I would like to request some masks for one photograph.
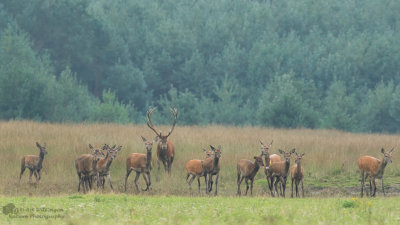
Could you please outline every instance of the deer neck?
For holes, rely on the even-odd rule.
[[[284,174],[288,174],[288,173],[290,166],[290,160],[288,161],[285,160],[285,167]]]
[[[301,174],[301,164],[298,160],[297,165],[297,174]]]
[[[112,159],[108,153],[105,159],[106,160],[106,164],[103,170],[104,171],[108,171],[111,164],[113,160],[113,157]]]
[[[251,177],[254,177],[255,175],[258,171],[260,167],[258,163],[256,162],[255,161],[255,166],[253,172],[252,171]]]
[[[214,157],[213,163],[213,167],[214,169],[218,167],[219,162],[219,158],[218,157]]]
[[[380,163],[379,168],[376,174],[375,173],[375,177],[379,179],[383,177],[384,171],[386,166],[388,162],[386,160],[382,159],[382,161]]]
[[[270,155],[268,154],[266,155],[265,156],[265,166],[268,167],[269,167],[270,163]]]
[[[42,163],[44,159],[44,153],[42,152],[40,152],[39,156],[39,160],[37,166],[38,169],[41,169],[42,167]]]
[[[149,171],[150,167],[152,158],[152,153],[149,151],[147,151],[147,153],[146,157],[147,155],[146,160],[146,169],[148,169]]]

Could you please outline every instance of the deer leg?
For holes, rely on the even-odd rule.
[[[213,179],[212,181],[213,174],[210,174],[208,185],[209,189],[208,192],[211,192],[212,191]]]
[[[273,177],[271,176],[268,178],[267,178],[269,185],[271,196],[274,197],[273,186]]]
[[[189,174],[190,176],[190,178],[188,182],[190,191],[192,190],[192,183],[195,178],[195,176],[191,174]]]
[[[21,169],[19,181],[20,181],[23,174],[26,168],[27,167],[21,167]]]
[[[151,176],[150,171],[147,172],[148,182],[148,189],[150,189],[151,181]]]
[[[242,180],[243,182],[244,176],[241,176],[239,172],[238,177],[238,188],[237,193],[240,197],[241,194],[240,187]]]
[[[124,184],[125,190],[126,193],[126,187],[128,178],[132,170],[133,169],[129,169],[126,174],[125,181],[125,186]]]
[[[40,170],[37,171],[38,176],[38,180],[42,179],[41,178]]]
[[[302,195],[303,199],[304,197],[304,178],[302,178],[301,181]]]
[[[140,172],[136,172],[136,176],[134,181],[136,189],[136,192],[139,192],[139,189],[137,183],[138,180],[140,175]]]
[[[372,196],[375,197],[376,195],[376,188],[377,190],[376,185],[375,178],[372,178],[372,182],[374,187],[374,191]]]
[[[216,183],[215,190],[215,197],[217,195],[218,191],[218,185],[219,173],[216,174],[216,180],[215,178]]]
[[[291,181],[291,198],[293,198],[293,184],[294,178],[292,178]],[[297,194],[296,192],[296,196],[297,198]]]
[[[205,184],[205,188],[206,194],[208,194],[208,190],[207,179],[208,174],[206,173],[204,174]]]
[[[372,182],[372,178],[370,175],[369,177],[370,191],[369,195],[372,196],[373,185]]]
[[[300,197],[298,191],[299,188],[298,187],[300,182],[299,181],[301,180],[296,180],[295,184],[296,188],[296,197]]]
[[[30,169],[30,172],[29,183],[31,183],[32,176],[33,172],[34,171]]]
[[[149,186],[148,183],[148,181],[146,177],[146,173],[142,172],[142,175],[145,181],[146,187],[144,190],[142,187],[142,191],[147,191]]]
[[[81,179],[81,175],[82,174],[78,173],[78,181],[79,179],[78,184],[78,193],[80,191]]]
[[[197,179],[198,183],[198,191],[200,194],[200,177],[198,175]]]
[[[34,176],[37,184],[38,181],[37,172],[34,170],[33,173]]]
[[[114,191],[111,181],[110,176],[110,174],[107,174],[107,178],[111,189]]]
[[[365,172],[363,171],[361,171],[361,199],[363,196],[363,192],[365,181],[365,176],[364,178]]]
[[[252,195],[253,183],[254,179],[255,178],[251,179],[250,180],[250,185],[251,197]]]
[[[245,178],[246,188],[245,196],[246,195],[247,197],[248,189],[249,189],[248,178]]]
[[[276,180],[274,184],[275,188],[275,191],[278,197],[279,197],[279,193],[277,187],[279,181],[279,177],[276,177]]]
[[[283,190],[283,197],[285,198],[286,183],[287,179],[286,177],[282,177],[281,179],[281,183]],[[297,190],[297,185],[296,188]]]
[[[386,196],[384,188],[384,181],[382,176],[381,181],[382,185],[382,189],[384,196]]]

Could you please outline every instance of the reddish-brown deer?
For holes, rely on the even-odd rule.
[[[303,153],[300,155],[295,152],[296,156],[295,161],[295,165],[292,166],[291,173],[291,196],[293,199],[293,182],[295,182],[296,196],[297,197],[299,197],[298,188],[298,187],[301,181],[302,196],[304,199],[304,169],[301,165],[301,163],[302,159],[305,154],[306,153]]]
[[[97,178],[97,187],[98,189],[101,185],[104,190],[105,177],[107,177],[110,187],[113,191],[113,188],[110,177],[110,167],[112,162],[115,158],[117,154],[122,148],[122,145],[117,148],[115,148],[116,146],[111,147],[107,145],[105,145],[105,150],[106,148],[107,153],[105,157],[98,160],[96,164]]]
[[[358,161],[358,165],[360,170],[361,176],[361,197],[363,197],[363,191],[365,183],[365,179],[369,176],[370,188],[370,195],[375,198],[376,190],[376,186],[375,179],[381,179],[382,186],[382,190],[385,197],[384,182],[383,177],[385,168],[388,162],[392,163],[392,153],[394,149],[392,148],[390,151],[386,152],[383,147],[380,152],[384,155],[382,160],[369,156],[361,156]],[[373,186],[373,194],[372,191],[372,184]]]
[[[26,155],[22,157],[21,162],[21,166],[20,177],[19,182],[26,168],[30,169],[29,183],[31,183],[32,174],[34,174],[37,183],[41,178],[40,172],[42,168],[42,164],[44,159],[44,156],[48,153],[46,149],[46,143],[42,146],[37,142],[36,141],[36,145],[39,149],[39,156],[37,155]]]
[[[237,193],[240,197],[241,194],[240,187],[241,182],[245,179],[246,187],[246,191],[245,195],[248,195],[247,194],[249,187],[248,181],[250,180],[250,188],[251,194],[252,196],[252,192],[254,179],[260,167],[264,167],[264,165],[263,160],[261,156],[254,156],[255,161],[254,162],[254,163],[247,159],[241,159],[237,164],[237,184],[238,186]]]
[[[281,182],[283,190],[282,196],[285,197],[285,193],[287,177],[290,168],[290,164],[291,154],[295,153],[295,148],[290,151],[286,152],[280,149],[279,150],[280,154],[284,155],[285,161],[271,163],[267,168],[268,176],[272,177],[271,184],[271,185],[275,186],[275,190],[278,196],[279,196],[277,188],[278,182]],[[275,183],[273,183],[275,178],[276,179]]]
[[[273,196],[272,181],[273,183],[272,178],[269,174],[266,168],[268,168],[271,163],[275,162],[279,162],[281,161],[281,157],[279,155],[275,154],[270,155],[269,151],[272,146],[273,142],[272,140],[271,142],[268,146],[263,144],[263,143],[260,139],[261,151],[261,158],[263,155],[265,159],[265,163],[264,172],[266,176],[269,188],[272,196]]]
[[[192,183],[197,176],[199,194],[200,192],[200,177],[204,176],[205,180],[205,183],[206,193],[208,192],[207,185],[207,174],[205,171],[203,163],[204,163],[204,160],[194,159],[188,161],[185,166],[186,170],[186,180],[189,185],[190,190],[192,190]],[[211,150],[207,150],[203,149],[203,151],[206,155],[205,159],[211,158],[213,157],[213,153]]]
[[[158,141],[158,136],[155,137],[153,141],[148,141],[147,139],[142,136],[142,139],[145,145],[147,152],[146,154],[136,153],[131,153],[128,157],[126,161],[126,168],[125,187],[125,192],[128,178],[132,170],[136,171],[136,176],[134,182],[135,183],[136,191],[137,192],[139,191],[138,187],[137,182],[140,176],[140,174],[142,174],[146,184],[146,189],[141,190],[145,191],[149,190],[151,183],[151,178],[150,174],[152,167],[152,148],[154,143]]]
[[[147,122],[148,127],[156,133],[160,140],[157,146],[157,157],[158,171],[160,171],[160,162],[164,165],[164,169],[170,174],[171,172],[171,168],[174,158],[175,153],[174,150],[174,146],[172,142],[168,140],[168,138],[171,134],[173,131],[176,124],[176,123],[178,112],[176,108],[174,109],[170,108],[170,112],[171,112],[174,118],[174,121],[172,127],[168,133],[166,134],[168,135],[162,135],[161,131],[157,132],[152,122],[151,121],[151,114],[155,111],[155,107],[147,112],[148,121]]]
[[[90,144],[89,143],[89,147],[93,153],[89,154],[84,154],[75,160],[75,166],[77,173],[79,181],[78,184],[78,193],[80,190],[81,184],[85,194],[87,190],[92,189],[92,187],[93,177],[97,174],[96,169],[97,161],[101,159],[101,158],[105,156],[102,150],[103,150],[105,149],[105,144],[102,149],[101,151],[100,149],[96,149]]]
[[[221,156],[221,148],[220,144],[217,149],[210,145],[211,150],[215,153],[213,158],[206,158],[203,163],[203,165],[208,177],[208,181],[206,191],[207,189],[206,193],[210,193],[212,191],[212,187],[213,183],[212,176],[216,175],[215,182],[215,193],[213,194],[217,195],[218,191],[218,183],[219,177],[220,165],[219,160]]]

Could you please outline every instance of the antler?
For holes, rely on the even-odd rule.
[[[161,136],[161,132],[160,135],[155,129],[153,124],[151,120],[151,115],[154,111],[157,108],[152,108],[154,109],[150,109],[147,113],[148,120],[147,123],[148,127],[153,130],[156,134],[156,135],[160,137]]]
[[[167,137],[172,133],[176,124],[177,117],[178,113],[177,109],[175,107],[174,109],[170,108],[170,112],[172,113],[174,117],[174,121],[172,127],[169,132],[166,136]]]

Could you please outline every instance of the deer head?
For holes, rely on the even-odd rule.
[[[295,149],[289,150],[291,151],[286,152],[280,149],[279,150],[280,154],[282,154],[285,159],[286,162],[290,162],[290,160],[291,154],[295,153]]]
[[[44,155],[48,154],[47,150],[46,149],[46,144],[45,142],[43,146],[42,146],[37,142],[36,141],[36,145],[39,149],[41,154],[42,152]]]
[[[141,137],[145,145],[147,151],[150,152],[152,151],[153,144],[158,141],[158,136],[155,137],[152,141],[148,141],[147,139],[142,136]]]
[[[386,152],[383,147],[381,150],[381,151],[384,156],[383,161],[392,163],[392,153],[394,149],[393,147],[390,151]]]
[[[301,163],[301,161],[303,157],[305,154],[306,153],[302,153],[300,156],[297,152],[295,152],[296,156],[295,159],[295,163]]]
[[[103,149],[95,149],[90,143],[89,145],[90,150],[91,148],[92,153],[91,153],[95,158],[96,161],[102,158],[103,157],[105,157],[105,155],[102,150],[106,150],[105,149],[107,145],[106,144],[101,148]]]
[[[203,148],[203,152],[206,154],[206,158],[212,158],[213,156],[213,151],[211,150],[207,150]]]
[[[268,157],[269,155],[269,150],[272,146],[273,142],[273,139],[271,142],[268,146],[264,145],[262,141],[260,140],[259,140],[261,147],[261,156],[263,156],[264,155]]]
[[[259,167],[264,167],[264,163],[262,157],[260,156],[254,156],[255,161],[256,162],[254,163],[259,165]]]
[[[217,149],[211,145],[210,146],[211,149],[214,153],[214,157],[219,159],[221,156],[221,145],[218,146],[218,149]]]
[[[116,145],[112,146],[114,147],[110,147],[107,145],[106,144],[107,148],[107,153],[106,157],[108,156],[112,159],[114,159],[119,151],[122,149],[122,146],[119,146],[119,147],[115,149]]]
[[[155,110],[157,108],[155,108],[148,110],[147,115],[148,119],[147,124],[150,129],[154,131],[156,135],[160,138],[161,146],[161,150],[167,150],[168,146],[167,143],[167,139],[171,134],[173,131],[176,124],[176,123],[178,112],[176,108],[172,109],[171,107],[170,110],[171,113],[174,117],[174,121],[172,127],[168,133],[166,134],[168,135],[162,135],[162,133],[161,131],[157,132],[151,120],[151,115]]]

